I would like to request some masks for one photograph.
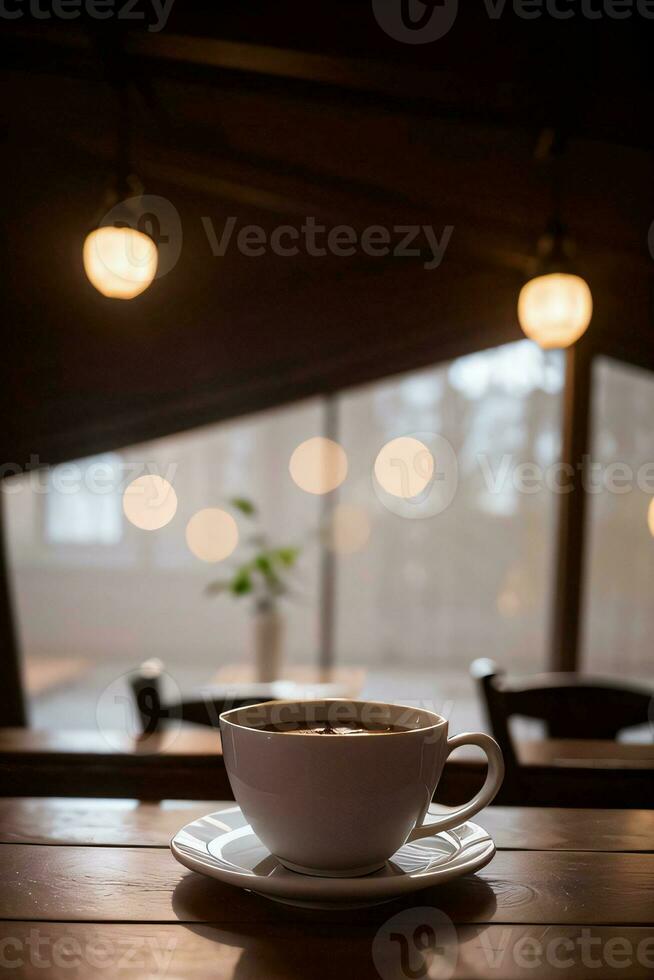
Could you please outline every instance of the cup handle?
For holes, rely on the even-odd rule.
[[[407,843],[458,826],[477,813],[491,802],[500,788],[504,775],[505,768],[502,754],[498,744],[492,737],[484,733],[464,733],[449,738],[447,744],[447,756],[454,749],[462,745],[471,744],[482,748],[487,757],[488,769],[485,782],[480,790],[470,801],[457,807],[453,807],[440,805],[438,814],[432,813],[428,809],[424,817],[437,817],[428,823],[423,822],[415,827],[407,839]]]

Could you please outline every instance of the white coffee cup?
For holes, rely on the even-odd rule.
[[[317,701],[274,701],[227,711],[220,716],[224,761],[235,798],[260,841],[290,870],[321,876],[359,876],[378,870],[403,844],[460,825],[490,803],[500,788],[505,767],[499,745],[486,733],[468,733],[448,738],[448,720],[424,709],[376,702],[333,699]],[[481,747],[488,757],[488,773],[482,789],[467,803],[457,807],[441,807],[438,819],[423,824],[447,757],[454,748],[468,744]],[[406,730],[376,734],[308,735],[266,730],[264,726],[303,722],[328,722],[332,725],[396,726]]]

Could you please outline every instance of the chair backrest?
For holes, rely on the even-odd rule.
[[[130,685],[143,736],[158,733],[167,723],[180,721],[219,728],[219,715],[224,711],[272,699],[274,694],[267,685],[249,685],[237,690],[232,686],[207,688],[201,695],[170,702],[164,700],[161,681],[164,666],[159,660],[151,660],[143,664],[130,678]]]
[[[636,685],[622,684],[607,679],[586,677],[568,673],[541,674],[517,683],[508,682],[503,671],[491,660],[479,659],[472,664],[471,673],[479,685],[493,735],[500,744],[508,765],[518,765],[508,723],[512,716],[522,716],[543,721],[550,738],[614,740],[623,729],[647,723],[654,693]]]

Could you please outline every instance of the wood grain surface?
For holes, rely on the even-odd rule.
[[[277,918],[280,911],[267,901],[183,869],[167,850],[159,848],[95,847],[4,844],[0,846],[0,918],[88,921],[235,922]],[[654,854],[541,851],[499,851],[489,866],[478,873],[420,893],[421,902],[436,903],[457,923],[495,922],[612,925],[622,924],[645,925],[654,917]],[[370,915],[366,913],[345,913],[345,920]],[[415,904],[416,895],[411,895],[408,904]]]
[[[171,838],[183,825],[212,811],[234,806],[234,802],[168,800],[157,803],[145,803],[134,800],[108,799],[0,797],[0,843],[76,844],[168,847]],[[654,810],[591,810],[497,807],[485,808],[476,821],[491,833],[498,849],[624,851],[654,851]]]
[[[0,922],[0,943],[8,975],[55,980],[84,977],[190,978],[196,980],[295,980],[306,977],[316,980],[406,980],[410,975],[402,969],[397,942],[388,942],[394,908],[390,906],[380,921],[361,926],[340,926],[337,932],[320,923],[268,923],[263,930],[259,926],[111,924]],[[526,926],[484,925],[459,927],[444,954],[447,972],[422,972],[414,948],[410,965],[419,978],[446,976],[456,980],[492,978],[499,980],[539,980],[544,977],[566,980],[604,980],[617,977],[639,980],[650,978],[654,967],[654,933],[650,928],[600,927],[590,931],[582,926]],[[414,927],[422,922],[418,908]]]
[[[184,822],[232,803],[167,801],[157,804],[129,800],[10,798],[0,800],[0,964],[10,976],[56,980],[93,977],[214,978],[221,980],[346,980],[403,980],[426,977],[577,980],[620,977],[635,980],[651,976],[654,969],[654,892],[653,813],[645,811],[489,808],[478,817],[497,839],[499,852],[482,872],[365,910],[312,911],[285,906],[185,870],[174,860],[167,846],[169,836]]]

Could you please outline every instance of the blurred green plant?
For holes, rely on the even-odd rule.
[[[258,511],[254,503],[247,498],[237,497],[229,500],[231,506],[253,522],[255,530],[244,539],[244,545],[253,549],[253,554],[234,569],[229,577],[213,581],[206,586],[205,593],[210,596],[226,594],[236,597],[251,596],[257,609],[272,608],[279,599],[294,594],[290,582],[290,573],[296,564],[300,553],[299,546],[278,546],[270,543],[266,534],[257,528]]]

